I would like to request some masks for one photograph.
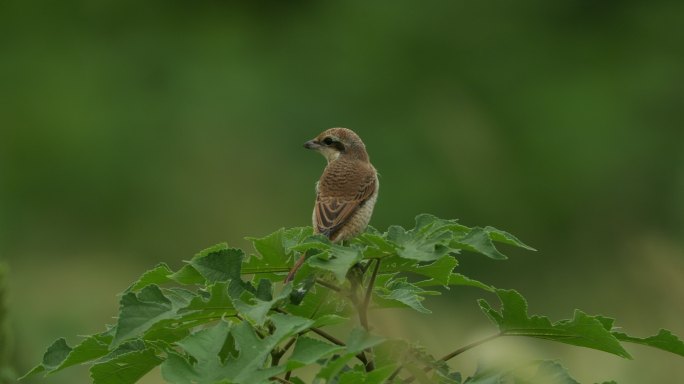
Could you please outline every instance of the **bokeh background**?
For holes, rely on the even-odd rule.
[[[5,364],[22,373],[39,361],[45,348],[58,336],[77,343],[77,335],[99,332],[117,314],[117,294],[141,273],[162,260],[177,268],[199,250],[222,241],[251,250],[244,237],[265,235],[281,227],[309,225],[313,188],[325,161],[300,146],[327,127],[347,126],[360,133],[381,176],[381,194],[372,223],[381,230],[392,224],[411,226],[416,213],[428,212],[469,225],[491,225],[508,230],[540,250],[535,253],[507,249],[511,259],[502,263],[464,254],[460,271],[500,287],[518,288],[530,301],[530,310],[557,319],[570,317],[574,308],[618,318],[618,324],[637,336],[652,335],[662,326],[684,336],[684,1],[644,1],[540,0],[327,2],[309,1],[41,1],[7,0],[0,2],[0,256],[8,317],[0,351]],[[684,359],[655,350],[630,345],[633,361],[583,349],[527,340],[504,339],[481,347],[452,362],[469,374],[478,361],[558,357],[582,383],[616,379],[621,383],[684,382]],[[389,312],[377,315],[374,322],[401,336],[424,342],[437,356],[493,330],[475,306],[479,291],[453,290],[432,304],[435,320]],[[28,383],[87,383],[86,368],[77,368]],[[156,371],[143,380],[146,384],[161,382]]]

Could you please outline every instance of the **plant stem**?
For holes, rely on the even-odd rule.
[[[341,291],[341,288],[335,285],[318,278],[314,281],[318,284],[329,289],[334,291],[339,292]]]
[[[380,263],[380,259],[376,260],[372,274],[368,284],[366,287],[365,294],[362,301],[359,304],[358,300],[353,300],[359,313],[359,321],[367,332],[371,329],[368,322],[368,308],[371,298],[373,289],[379,268]],[[373,354],[372,349],[369,348],[364,352],[368,354],[368,362],[365,367],[367,372],[373,371],[375,369],[373,359]],[[354,297],[356,297],[356,292],[353,292]]]
[[[310,328],[311,331],[315,333],[329,341],[339,346],[346,346],[346,344],[332,335],[318,328]]]
[[[339,346],[346,346],[346,344],[340,340],[324,331],[323,331],[318,328],[310,328],[311,331]],[[368,367],[369,362],[365,355],[361,352],[355,356],[364,364],[364,366]]]
[[[290,381],[286,379],[281,378],[274,376],[269,378],[271,379],[269,380],[275,380],[281,383],[288,384],[295,384]]]
[[[271,365],[273,366],[277,366],[278,365],[280,360],[285,353],[290,349],[297,339],[296,335],[290,339],[287,344],[278,350],[272,352],[272,361]]]
[[[376,278],[378,273],[381,260],[377,259],[368,285],[366,291],[362,309],[365,314],[368,309],[370,302]]]
[[[495,334],[480,340],[467,345],[445,355],[438,360],[445,362],[462,353],[468,350],[478,346],[482,344],[495,339],[503,335],[503,333],[499,333]]]

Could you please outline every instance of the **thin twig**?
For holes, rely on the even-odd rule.
[[[284,355],[294,344],[297,339],[297,337],[296,336],[291,338],[288,342],[288,343],[278,350],[272,352],[272,366],[276,366],[278,365],[280,360]]]
[[[346,346],[346,344],[332,335],[318,328],[310,328],[311,331],[315,333],[329,341],[339,346]]]
[[[445,355],[438,360],[445,362],[462,353],[468,350],[478,346],[482,344],[497,338],[504,335],[502,333],[499,333],[492,335],[481,340],[474,342]]]
[[[396,368],[388,378],[388,382],[390,382],[391,383],[401,371],[403,369],[403,365],[400,365],[400,366]]]
[[[322,279],[317,278],[315,281],[318,284],[324,287],[334,291],[339,292],[341,291],[341,288]]]
[[[366,289],[365,297],[362,308],[364,312],[367,312],[370,302],[376,278],[378,273],[381,260],[377,259],[368,285]]]
[[[280,378],[276,376],[275,376],[268,378],[271,380],[275,380],[281,383],[288,384],[294,384],[294,383],[286,379]]]
[[[378,272],[381,260],[376,260],[372,274],[368,284],[366,288],[365,295],[362,302],[357,305],[359,312],[359,319],[361,324],[367,332],[370,328],[368,321],[368,306],[369,306],[375,282]],[[368,363],[365,367],[367,372],[373,371],[375,369],[374,362],[372,357],[373,353],[371,347],[364,352],[368,352]]]
[[[316,328],[310,328],[311,331],[339,346],[346,346],[345,343],[335,337],[320,329]],[[361,352],[355,356],[365,365],[363,366],[368,366],[369,362],[365,355]]]

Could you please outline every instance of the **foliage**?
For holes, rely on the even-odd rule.
[[[311,228],[281,229],[263,238],[250,238],[258,254],[247,257],[243,251],[220,244],[200,252],[176,272],[163,263],[146,272],[121,294],[118,321],[101,333],[85,337],[78,346],[70,347],[62,337],[47,349],[42,362],[27,374],[51,374],[77,364],[90,364],[93,383],[133,383],[158,365],[165,380],[173,384],[254,383],[276,382],[303,383],[302,368],[314,373],[316,383],[495,383],[577,383],[557,361],[535,361],[521,367],[481,368],[468,377],[451,369],[447,361],[484,342],[503,336],[526,336],[604,351],[625,358],[631,358],[622,342],[638,343],[684,356],[684,343],[665,329],[648,338],[637,338],[615,330],[612,319],[576,311],[571,319],[552,322],[547,317],[528,314],[526,300],[515,290],[498,289],[454,272],[461,251],[470,251],[498,260],[507,258],[496,248],[499,243],[534,250],[509,233],[490,227],[467,227],[457,222],[423,214],[417,217],[415,227],[409,230],[393,225],[384,234],[372,228],[347,244],[332,244],[324,237],[312,234]],[[438,288],[471,286],[496,295],[502,305],[497,310],[485,299],[478,300],[480,307],[498,328],[497,334],[459,349],[437,359],[418,346],[369,332],[367,310],[397,307],[429,314],[426,298],[440,294]],[[292,283],[282,284],[285,275],[302,252],[308,259]],[[356,324],[345,334],[333,334],[329,327],[343,323]]]

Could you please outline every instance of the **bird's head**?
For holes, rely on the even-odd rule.
[[[344,128],[330,128],[321,133],[315,138],[305,143],[304,147],[308,149],[312,149],[321,153],[329,163],[337,159],[341,156],[345,156],[359,160],[368,161],[368,156],[364,144],[358,135],[350,129]]]

